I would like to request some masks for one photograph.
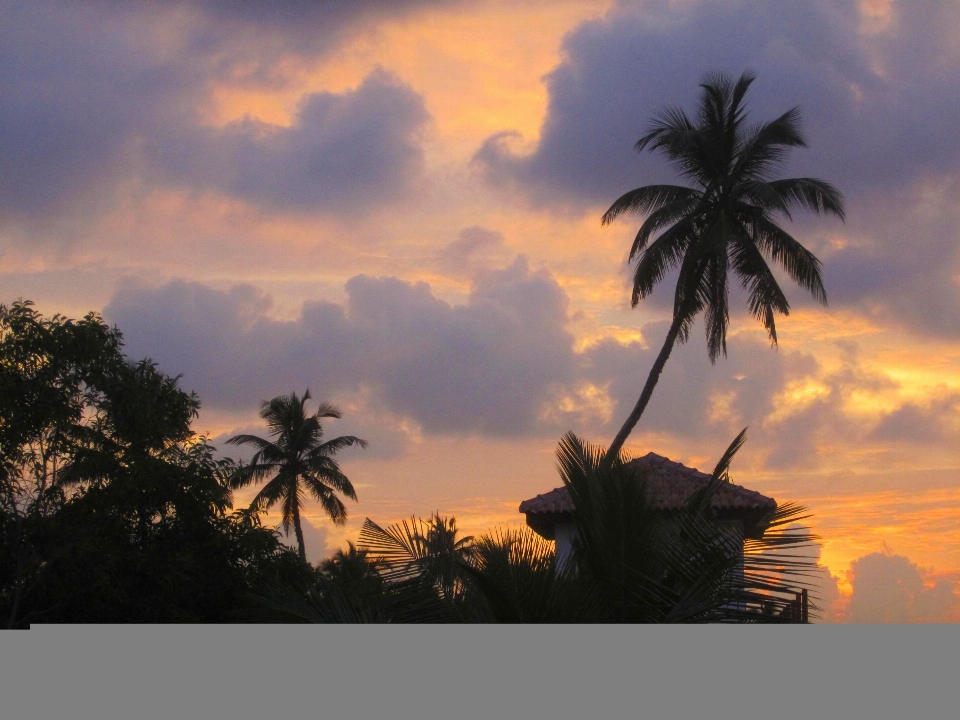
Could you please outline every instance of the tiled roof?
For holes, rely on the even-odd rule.
[[[632,461],[628,464],[649,471],[648,488],[655,504],[664,510],[680,509],[689,497],[709,481],[710,475],[688,467],[651,452],[647,455]],[[759,493],[731,483],[724,483],[713,496],[711,506],[718,510],[773,511],[778,507],[776,501]],[[566,488],[562,487],[521,502],[519,512],[529,515],[550,514],[565,514],[573,512],[573,505]]]

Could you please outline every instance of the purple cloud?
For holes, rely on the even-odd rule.
[[[295,209],[346,213],[400,198],[409,190],[422,169],[423,155],[417,136],[430,119],[420,96],[382,69],[369,75],[356,90],[339,93],[316,93],[303,98],[292,127],[273,126],[247,118],[219,130],[199,129],[173,135],[160,135],[148,142],[147,154],[165,182],[194,189],[213,189],[270,210]]]
[[[756,119],[771,118],[798,104],[803,108],[811,149],[796,152],[792,171],[828,177],[852,196],[875,187],[895,187],[929,173],[955,172],[960,155],[960,142],[949,120],[960,112],[960,77],[952,70],[960,56],[950,31],[960,17],[960,8],[937,2],[893,3],[893,26],[876,35],[860,32],[864,18],[854,1],[742,2],[649,3],[617,6],[603,18],[583,24],[564,41],[565,59],[546,79],[551,99],[535,153],[519,157],[505,148],[503,133],[490,137],[477,155],[494,180],[517,180],[539,202],[607,204],[630,188],[674,177],[654,155],[636,155],[631,149],[654,111],[666,105],[690,106],[705,72],[721,70],[736,74],[750,68],[759,74],[750,99]]]
[[[960,607],[960,597],[956,593],[956,584],[945,581],[928,583],[928,574],[907,558],[893,554],[873,553],[854,560],[849,571],[849,578],[854,590],[842,616],[844,621],[852,623],[922,623],[955,621]]]
[[[200,14],[174,40],[157,30],[183,17],[184,3],[124,7],[122,11],[109,4],[44,3],[4,3],[0,11],[0,173],[0,214],[21,220],[106,206],[121,183],[134,179],[197,191],[215,190],[273,211],[294,209],[338,213],[388,202],[408,191],[422,164],[420,133],[430,119],[419,95],[382,69],[374,72],[356,89],[340,93],[317,93],[303,98],[292,127],[277,127],[247,119],[216,130],[203,125],[197,113],[215,83],[235,76],[252,54],[257,59],[245,80],[250,86],[270,89],[287,82],[273,72],[272,51],[287,47],[251,26],[230,34],[216,16]],[[314,42],[328,48],[339,26],[373,9],[353,10],[345,4],[316,27]]]
[[[960,5],[933,1],[892,3],[890,23],[878,26],[853,0],[774,2],[721,2],[620,4],[601,19],[584,23],[564,40],[564,59],[546,79],[550,102],[535,151],[523,155],[510,150],[510,130],[490,136],[475,156],[490,182],[524,195],[535,205],[599,212],[627,190],[645,184],[676,181],[675,173],[655,154],[637,154],[631,149],[655,111],[668,104],[691,108],[704,72],[719,70],[736,75],[749,68],[759,74],[749,97],[754,119],[769,119],[798,104],[802,107],[810,148],[794,152],[784,174],[822,177],[835,183],[847,197],[849,213],[845,228],[803,217],[788,226],[823,259],[830,300],[879,314],[881,320],[908,325],[929,333],[955,337],[960,330],[960,247],[956,208],[960,195],[960,139],[951,120],[960,114],[960,52],[951,31],[960,21]],[[836,251],[831,235],[855,241]],[[810,301],[801,293],[789,294],[801,306]]]
[[[543,272],[531,271],[522,257],[510,266],[478,278],[467,304],[453,306],[435,297],[426,283],[408,283],[395,278],[354,277],[346,284],[347,304],[306,303],[298,321],[274,321],[264,314],[270,300],[250,286],[240,286],[225,292],[178,280],[154,289],[134,284],[121,288],[103,313],[123,330],[131,357],[152,356],[166,372],[184,374],[183,382],[212,406],[253,409],[265,398],[310,384],[318,398],[370,388],[393,413],[416,420],[430,433],[480,432],[496,435],[534,432],[541,406],[554,385],[570,381],[573,366],[572,337],[565,327],[568,298],[553,278]]]

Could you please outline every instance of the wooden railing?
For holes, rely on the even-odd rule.
[[[781,617],[788,622],[795,623],[809,623],[809,599],[807,589],[803,589],[801,592],[795,593],[795,598],[784,607],[780,614]]]

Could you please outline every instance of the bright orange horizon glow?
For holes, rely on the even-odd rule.
[[[313,205],[281,195],[248,195],[205,177],[164,181],[148,161],[147,132],[123,146],[115,183],[103,191],[93,176],[77,208],[5,226],[0,264],[9,303],[19,296],[36,300],[40,312],[72,315],[107,308],[123,288],[155,289],[180,279],[221,300],[235,287],[248,284],[263,307],[241,321],[240,338],[254,345],[260,338],[241,334],[259,323],[269,344],[288,328],[307,333],[310,307],[348,303],[347,281],[359,275],[429,285],[429,306],[450,314],[488,308],[481,321],[501,329],[520,322],[501,307],[490,310],[483,282],[524,256],[529,274],[557,294],[570,367],[538,399],[532,428],[504,437],[492,430],[426,429],[400,406],[411,399],[377,397],[381,376],[363,378],[329,398],[345,412],[327,431],[373,437],[369,451],[350,449],[339,458],[361,497],[344,527],[334,527],[315,505],[306,514],[331,551],[355,539],[365,516],[383,524],[435,512],[455,516],[464,535],[523,524],[519,502],[560,485],[553,456],[560,434],[568,428],[596,443],[609,443],[630,408],[617,407],[618,380],[637,394],[664,336],[671,290],[665,287],[631,310],[627,255],[641,218],[629,215],[604,228],[599,221],[607,202],[543,202],[504,182],[490,182],[475,155],[494,133],[515,131],[517,147],[533,151],[551,129],[551,97],[546,78],[576,52],[572,33],[603,24],[605,16],[649,13],[651,28],[689,21],[681,13],[664,20],[668,9],[700,9],[691,2],[638,4],[625,9],[610,0],[475,1],[354,16],[339,35],[306,51],[275,28],[268,38],[204,58],[209,66],[173,117],[188,118],[212,137],[251,119],[271,130],[296,130],[300,105],[314,93],[343,97],[380,72],[400,84],[430,116],[403,141],[412,158],[396,189],[378,187],[373,195]],[[865,209],[850,207],[845,225],[829,217],[813,225],[785,224],[809,247],[846,283],[843,263],[866,252],[874,275],[904,267],[905,283],[927,282],[931,272],[912,274],[912,253],[938,252],[947,287],[942,304],[909,305],[894,318],[891,298],[828,285],[829,306],[816,306],[788,278],[782,281],[792,312],[776,319],[779,342],[776,349],[734,290],[727,357],[708,365],[699,320],[689,343],[675,347],[647,413],[625,447],[636,456],[652,451],[708,472],[737,432],[749,424],[748,440],[732,467],[733,482],[811,510],[810,527],[822,537],[820,561],[848,596],[853,590],[848,574],[858,559],[873,553],[903,555],[924,572],[926,582],[960,580],[960,334],[949,328],[960,292],[960,258],[953,246],[960,209],[960,183],[947,165],[922,168],[893,190],[880,183],[863,191]],[[860,0],[850,40],[877,82],[903,83],[885,52],[890,44],[915,42],[902,1]],[[194,428],[219,442],[238,432],[265,433],[254,402],[206,401]],[[194,11],[180,9],[141,23],[146,53],[171,62],[183,54]],[[884,237],[863,215],[889,218],[901,213],[945,247],[913,247],[914,237],[898,238],[903,256],[885,257]],[[265,363],[249,371],[252,381],[272,388],[274,368]],[[854,83],[845,100],[858,109],[870,92],[868,83]],[[619,374],[588,368],[601,349]],[[328,367],[283,392],[324,383]],[[693,408],[684,392],[702,382],[708,390]],[[960,59],[944,51],[942,70],[956,74]],[[171,366],[189,388],[198,373]],[[811,147],[839,147],[821,135],[809,137]],[[464,353],[477,351],[469,338],[456,337]],[[877,136],[906,133],[900,126],[882,127]],[[237,505],[250,501],[252,489],[236,494]],[[601,103],[598,120],[616,111]],[[572,84],[594,81],[573,73]],[[689,428],[675,418],[689,412]]]

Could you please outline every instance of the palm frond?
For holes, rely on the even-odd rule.
[[[782,197],[787,207],[794,206],[811,211],[819,215],[832,214],[844,221],[845,217],[844,203],[842,195],[838,189],[830,183],[814,178],[791,178],[771,181],[768,185]]]
[[[277,471],[280,466],[276,463],[252,463],[248,464],[239,465],[232,474],[228,482],[231,489],[239,489],[245,487],[253,482],[258,482]]]
[[[263,438],[250,434],[239,434],[228,439],[225,444],[234,445],[238,445],[247,444],[252,445],[258,449],[258,451],[273,450],[280,454],[280,449],[272,442]]]
[[[326,467],[319,471],[312,469],[301,476],[301,480],[314,497],[319,500],[321,495],[334,490],[342,493],[352,500],[356,501],[357,493],[349,479],[337,469],[332,471]]]
[[[738,79],[731,92],[730,109],[730,113],[735,128],[739,127],[746,116],[746,109],[744,105],[745,96],[749,88],[756,79],[756,74],[751,71],[744,71]]]
[[[311,450],[305,456],[311,459],[315,457],[333,455],[344,448],[356,445],[362,448],[366,448],[368,444],[366,440],[353,436],[341,436],[322,443]]]
[[[748,306],[751,312],[766,328],[772,344],[776,347],[777,339],[774,312],[788,316],[790,307],[787,299],[756,245],[747,238],[731,246],[731,252],[733,265],[739,275],[742,285],[748,292]]]
[[[604,214],[601,221],[602,225],[607,225],[623,214],[628,213],[646,214],[669,205],[688,202],[699,195],[697,191],[683,186],[669,185],[651,185],[638,188],[629,192],[618,198]]]
[[[746,440],[747,427],[745,427],[733,440],[724,452],[714,469],[711,476],[715,480],[729,482],[729,466],[737,452],[741,449]]]
[[[686,342],[695,319],[709,300],[709,292],[704,292],[703,279],[711,258],[703,255],[703,246],[689,249],[683,256],[680,266],[680,270],[674,295],[674,322],[680,322],[679,342]]]
[[[331,491],[327,488],[323,488],[327,491],[318,493],[317,498],[332,521],[336,525],[344,525],[347,518],[347,513],[346,508],[342,501]],[[354,494],[352,499],[356,499]]]
[[[778,212],[782,214],[788,219],[792,219],[790,205],[781,193],[774,189],[769,182],[751,178],[736,184],[731,195],[740,198],[741,222],[749,222],[759,214],[761,215],[772,212]]]
[[[335,489],[354,501],[357,500],[356,492],[350,480],[342,472],[336,462],[329,458],[314,458],[306,464],[306,470],[302,476],[303,481],[311,487],[320,486]]]
[[[275,476],[271,481],[267,482],[254,498],[249,506],[251,510],[261,511],[268,510],[277,502],[285,498],[288,485],[283,477]],[[290,523],[286,523],[283,528],[288,529]]]
[[[342,413],[337,407],[329,403],[323,402],[319,404],[319,405],[314,417],[321,418],[333,418],[338,419],[342,418]]]
[[[387,580],[393,582],[411,579],[420,576],[422,562],[427,556],[425,533],[422,521],[412,517],[409,524],[405,520],[390,527],[384,528],[367,518],[360,531],[358,547],[368,552],[371,559],[386,569],[382,574]]]
[[[789,234],[772,221],[761,214],[754,218],[755,241],[759,249],[781,265],[794,282],[810,292],[816,300],[822,304],[827,305],[827,297],[822,278],[822,265],[819,259]]]
[[[726,357],[726,335],[729,324],[729,312],[727,270],[728,260],[726,243],[721,241],[715,243],[707,265],[707,272],[701,276],[700,291],[706,310],[705,328],[709,358],[713,363],[720,354]]]
[[[789,149],[795,147],[806,147],[806,142],[800,129],[801,111],[795,106],[774,120],[756,126],[750,133],[731,173],[731,177],[735,182],[748,179],[766,179],[769,171],[783,162]]]
[[[666,205],[650,214],[642,224],[631,247],[628,259],[631,262],[641,254],[647,247],[649,241],[653,234],[678,222],[691,214],[695,200],[701,199],[698,197],[694,199],[680,201]]]
[[[668,271],[681,262],[695,237],[695,226],[691,219],[682,219],[664,232],[643,251],[636,264],[631,302],[635,307],[640,300],[649,296]]]
[[[481,537],[475,545],[475,563],[463,565],[463,570],[471,587],[482,599],[493,622],[526,623],[575,621],[576,613],[565,612],[572,599],[570,595],[575,588],[568,578],[569,569],[556,568],[553,545],[526,527],[520,530],[498,530]]]

